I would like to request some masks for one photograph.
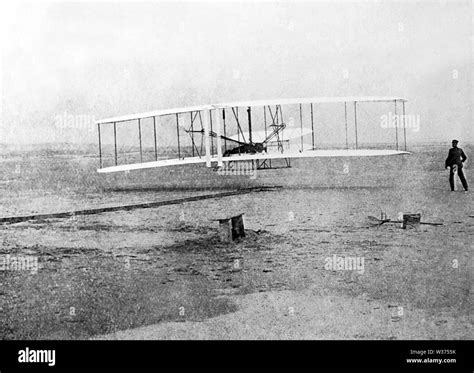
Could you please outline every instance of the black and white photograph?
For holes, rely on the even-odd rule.
[[[473,321],[474,175],[471,164],[474,157],[473,4],[472,0],[433,1],[183,1],[171,2],[73,1],[7,2],[1,5],[0,204],[0,341],[170,341],[473,341]],[[405,366],[441,366],[447,371],[456,365],[456,350],[409,349],[403,357]],[[26,344],[12,357],[19,366],[53,367],[60,353]]]

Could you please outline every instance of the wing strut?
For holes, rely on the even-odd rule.
[[[404,151],[408,150],[407,149],[406,138],[406,131],[405,114],[405,101],[402,101],[402,107],[403,119],[403,123],[404,141]]]
[[[252,129],[251,112],[251,107],[249,107],[247,108],[248,120],[249,138],[249,143],[252,144]]]
[[[218,167],[222,167],[223,164],[222,159],[222,149],[221,124],[220,109],[217,108],[215,111],[216,131],[216,139],[217,153]]]
[[[180,143],[179,126],[179,115],[180,114],[176,113],[176,118],[177,136],[178,154],[178,159],[181,159]]]
[[[114,147],[115,159],[115,163],[116,167],[118,165],[117,150],[117,144],[116,127],[116,122],[113,123],[114,133]]]
[[[399,119],[397,113],[397,100],[394,100],[394,111],[397,125],[395,127],[395,132],[396,146],[396,150],[400,149],[399,148],[398,141],[398,133]]]
[[[355,146],[357,150],[358,148],[358,140],[357,123],[357,103],[355,100],[354,105],[354,115],[355,133]]]
[[[312,150],[314,150],[315,149],[314,144],[314,128],[313,111],[313,103],[310,104],[311,112],[311,120],[312,136]]]
[[[156,124],[156,118],[157,117],[153,116],[153,120],[154,136],[154,142],[155,158],[156,162],[158,160],[157,145],[157,141]]]
[[[346,145],[346,149],[349,149],[348,140],[348,133],[347,116],[347,102],[344,102],[345,120],[345,127]]]
[[[141,125],[141,121],[140,118],[138,118],[138,122],[139,140],[140,158],[140,162],[143,162],[142,145]]]
[[[209,115],[206,115],[206,112],[203,117],[204,133],[205,151],[206,161],[206,165],[207,167],[211,167],[211,159],[210,146],[209,125]]]
[[[227,147],[226,124],[226,120],[225,109],[226,108],[222,109],[222,115],[224,131],[224,151],[227,151]]]
[[[303,123],[302,108],[302,104],[299,105],[300,122],[301,138],[301,151],[303,151]]]
[[[98,125],[98,132],[99,148],[99,154],[100,164],[100,168],[102,168],[102,157],[101,140],[101,136],[100,123],[96,124]]]

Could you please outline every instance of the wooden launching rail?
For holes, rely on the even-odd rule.
[[[8,223],[12,224],[31,220],[42,219],[67,218],[83,215],[92,215],[106,212],[127,211],[137,209],[152,208],[189,202],[198,201],[207,199],[220,198],[237,195],[246,194],[254,192],[271,191],[282,187],[276,186],[272,186],[270,187],[253,187],[226,192],[202,195],[170,200],[152,202],[136,204],[115,206],[106,207],[71,211],[45,214],[40,214],[0,218],[0,223]]]

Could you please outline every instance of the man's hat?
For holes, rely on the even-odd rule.
[[[452,143],[458,143],[460,141],[456,140],[452,140]]]

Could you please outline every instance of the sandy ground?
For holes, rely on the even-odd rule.
[[[474,224],[471,193],[449,192],[446,173],[439,169],[446,154],[429,149],[412,154],[413,166],[403,170],[403,178],[392,187],[285,189],[158,208],[0,226],[1,255],[26,256],[39,259],[38,271],[20,270],[0,271],[0,338],[5,339],[275,339],[472,339],[472,237]],[[176,198],[210,191],[157,191],[153,189],[109,190],[97,186],[89,175],[89,160],[73,173],[64,168],[42,170],[32,175],[16,173],[12,163],[34,162],[30,159],[3,160],[2,216],[106,204],[127,203]],[[381,209],[394,219],[399,211],[421,213],[423,221],[444,222],[440,227],[421,226],[404,230],[396,225],[370,226],[366,215],[379,215]],[[216,216],[243,211],[248,236],[236,242],[224,243],[218,241]],[[326,270],[325,263],[334,256],[364,258],[363,274],[353,270]],[[52,177],[38,180],[38,174]]]
[[[243,340],[254,339],[407,339],[450,339],[454,337],[469,339],[472,334],[463,328],[469,324],[467,316],[454,317],[448,313],[435,316],[426,311],[414,308],[405,309],[406,314],[400,318],[395,305],[390,306],[383,302],[371,300],[365,296],[357,297],[346,297],[321,294],[318,290],[309,289],[301,291],[273,291],[242,296],[236,296],[232,298],[239,308],[237,312],[212,318],[201,322],[170,322],[123,331],[94,338],[99,339],[235,339]],[[390,312],[390,307],[395,309]]]

